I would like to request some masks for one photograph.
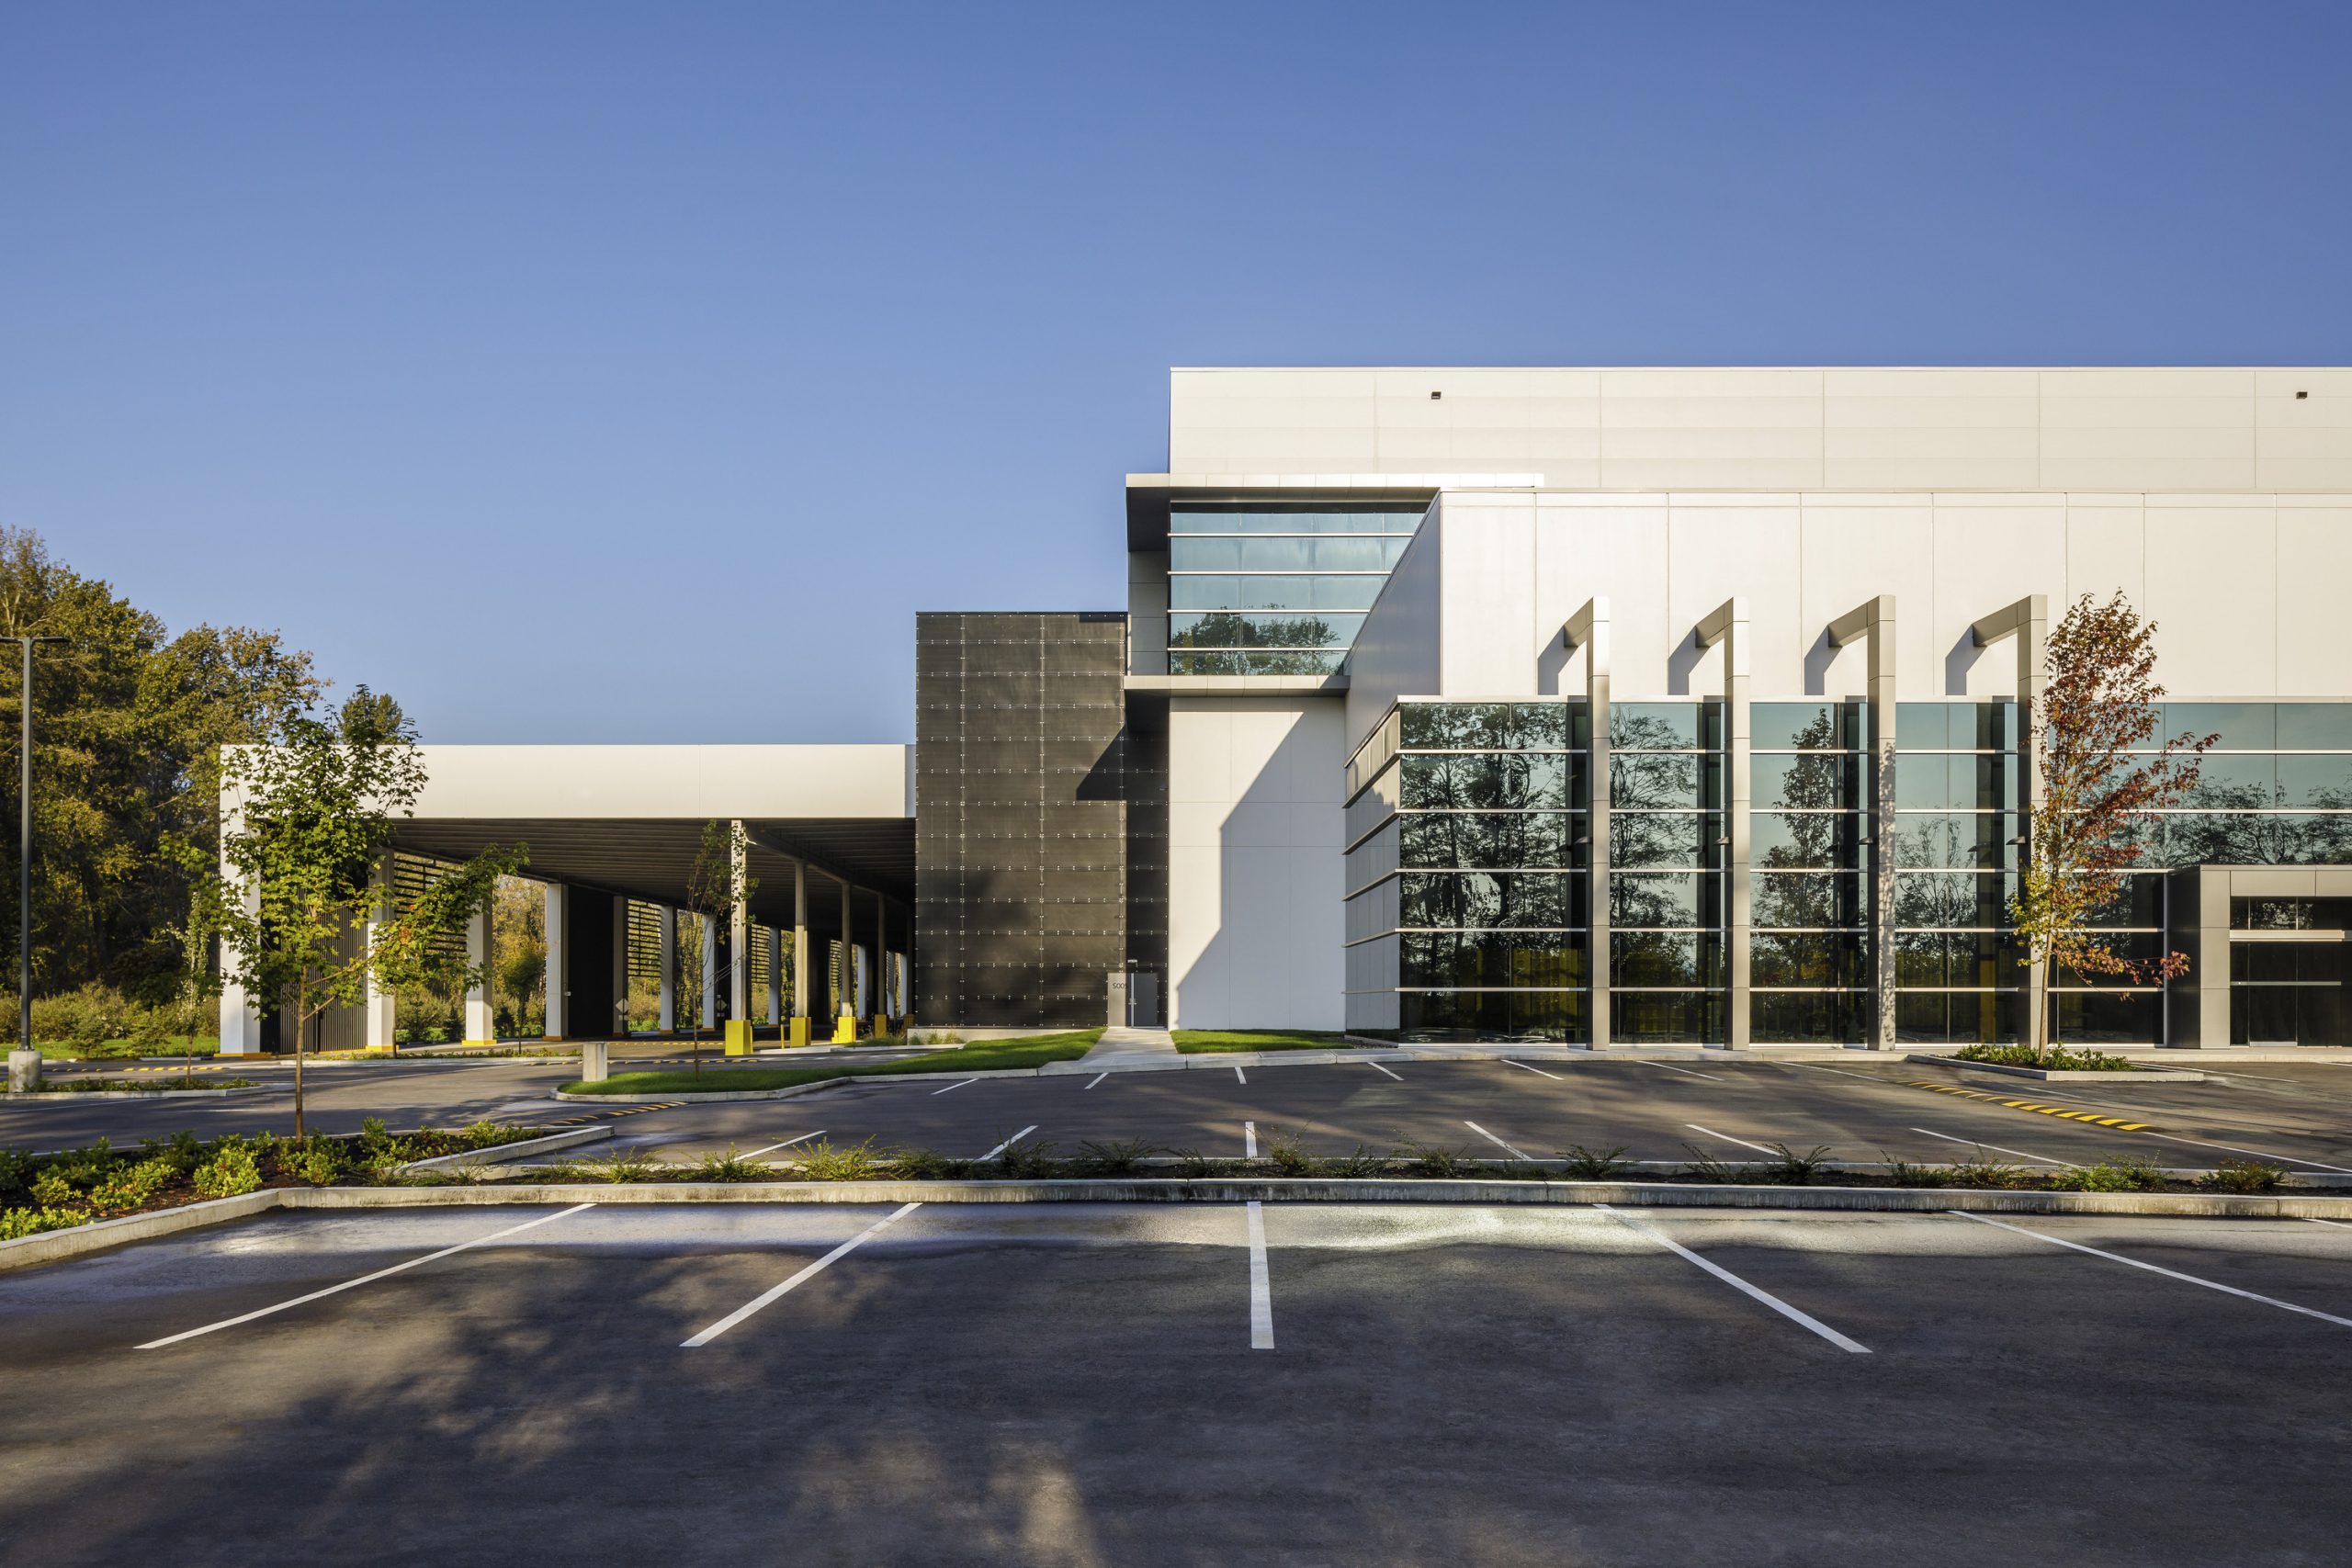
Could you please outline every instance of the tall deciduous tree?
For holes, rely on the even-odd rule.
[[[2186,975],[2189,960],[2178,951],[2137,960],[2121,950],[2102,919],[2126,893],[2122,879],[2140,864],[2154,812],[2174,806],[2197,787],[2201,754],[2218,737],[2176,736],[2154,744],[2165,688],[2155,680],[2154,623],[2144,621],[2120,591],[2102,604],[2086,593],[2074,602],[2049,637],[2044,657],[2046,685],[2029,739],[2044,798],[2029,827],[2029,854],[2009,914],[2030,961],[2028,1041],[2037,1060],[2047,1059],[2050,979],[2061,968],[2083,979],[2148,986]]]
[[[302,712],[283,721],[270,744],[232,750],[222,763],[232,814],[222,827],[219,868],[207,866],[200,848],[183,840],[175,852],[195,880],[194,921],[223,939],[223,973],[265,1010],[282,1010],[294,1030],[296,1136],[303,1135],[303,1052],[311,1025],[328,1008],[361,1004],[371,978],[387,988],[481,982],[481,966],[469,962],[462,940],[468,921],[487,902],[498,876],[514,873],[526,858],[521,847],[489,849],[412,895],[400,895],[379,876],[399,818],[409,814],[425,782],[424,767],[406,723],[362,687],[332,722]]]

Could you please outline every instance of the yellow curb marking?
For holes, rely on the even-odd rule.
[[[1992,1093],[1924,1080],[1911,1080],[1911,1085],[1936,1092],[1961,1096],[2015,1109],[2126,1131],[2154,1130],[2151,1125],[2098,1114],[2094,1112],[2069,1110],[2016,1099],[2007,1099]]]

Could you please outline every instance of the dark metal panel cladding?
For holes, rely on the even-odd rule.
[[[1125,617],[1116,613],[935,613],[918,615],[916,795],[917,908],[915,1006],[918,1022],[932,1027],[1086,1028],[1104,1021],[1107,974],[1128,961],[1164,964],[1166,795],[1164,739],[1129,735],[1125,698]],[[1144,859],[1140,903],[1135,887],[1139,831]]]

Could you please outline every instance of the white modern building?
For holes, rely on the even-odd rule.
[[[485,748],[483,780],[434,799],[414,847],[446,853],[500,836],[465,824],[750,821],[781,869],[878,892],[913,931],[910,1008],[918,1024],[969,1030],[1100,1022],[1108,1008],[1187,1028],[1297,1026],[1403,1038],[1883,1046],[2015,1037],[2024,976],[2005,917],[2035,795],[2026,727],[2046,630],[2075,597],[2122,592],[2157,624],[2166,733],[2218,734],[2197,798],[2149,826],[2144,873],[2120,881],[2110,915],[2120,953],[2188,952],[2191,973],[2165,989],[2051,977],[2061,1038],[2131,1043],[2352,1043],[2346,997],[2352,909],[2352,649],[2335,626],[2352,581],[2352,369],[1383,368],[1175,370],[1165,471],[1126,476],[1129,602],[1123,612],[919,616],[916,744],[896,753],[902,794],[801,799],[818,749],[748,749],[727,771],[648,751],[640,817],[562,795],[580,769]],[[606,897],[662,904],[668,874],[586,848],[553,869],[536,870]],[[792,927],[773,904],[744,919]]]

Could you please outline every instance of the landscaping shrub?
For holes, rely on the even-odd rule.
[[[1693,1145],[1685,1144],[1693,1158],[1683,1168],[1682,1174],[1708,1182],[1738,1183],[1749,1179],[1746,1172],[1737,1166],[1714,1158]]]
[[[1832,1150],[1826,1145],[1816,1145],[1804,1155],[1797,1154],[1783,1143],[1770,1145],[1779,1157],[1764,1173],[1769,1179],[1786,1185],[1809,1185],[1828,1162]]]
[[[1464,1152],[1434,1145],[1408,1144],[1399,1152],[1408,1174],[1435,1179],[1464,1179],[1481,1174],[1479,1168]]]
[[[581,1164],[592,1173],[608,1183],[624,1184],[650,1180],[661,1173],[658,1163],[645,1148],[639,1146],[623,1151],[610,1152],[586,1158]]]
[[[1137,1140],[1113,1140],[1108,1142],[1086,1142],[1080,1145],[1074,1162],[1077,1174],[1087,1177],[1111,1177],[1133,1175],[1139,1171],[1145,1160],[1156,1152],[1155,1145]]]
[[[2128,1156],[2119,1159],[2103,1160],[2090,1166],[2060,1173],[2047,1182],[2052,1190],[2091,1192],[2120,1192],[2162,1190],[2166,1182],[2160,1170],[2143,1156]]]
[[[2023,1169],[2016,1164],[1989,1157],[1980,1153],[1976,1158],[1956,1162],[1938,1173],[1931,1168],[1924,1168],[1932,1174],[1939,1174],[1939,1179],[1928,1184],[1975,1189],[1996,1190],[2023,1186],[2028,1183]]]
[[[1991,1065],[2072,1071],[2132,1071],[2136,1066],[2129,1059],[2109,1054],[2052,1045],[2043,1059],[2037,1059],[2030,1047],[2021,1044],[1991,1045],[1972,1044],[1944,1054],[1957,1059]]]
[[[89,1216],[85,1213],[51,1208],[19,1208],[0,1210],[0,1241],[13,1240],[45,1232],[73,1227],[87,1222]]]
[[[691,1168],[690,1176],[693,1180],[707,1182],[742,1182],[755,1180],[768,1174],[767,1168],[759,1161],[742,1156],[731,1142],[725,1153],[706,1155]]]
[[[1293,1178],[1311,1178],[1318,1173],[1318,1162],[1306,1151],[1299,1135],[1294,1132],[1274,1131],[1268,1134],[1261,1141],[1261,1156],[1278,1176]]]
[[[194,1169],[190,1182],[199,1197],[209,1199],[231,1197],[255,1190],[261,1186],[261,1176],[253,1149],[242,1141],[224,1138],[217,1145],[211,1156]]]
[[[1572,1145],[1568,1149],[1560,1152],[1560,1157],[1566,1162],[1562,1174],[1570,1180],[1602,1181],[1615,1179],[1631,1169],[1630,1163],[1623,1158],[1626,1149],[1624,1145],[1615,1145],[1604,1151],[1594,1151],[1578,1145]]]
[[[31,1184],[30,1192],[35,1201],[44,1206],[58,1206],[78,1201],[82,1190],[61,1170],[53,1168],[41,1172]]]
[[[1057,1145],[1049,1142],[1032,1142],[1017,1139],[1007,1144],[998,1157],[999,1171],[1004,1178],[1018,1179],[1040,1179],[1052,1177],[1055,1166],[1054,1151]]]
[[[855,1145],[837,1147],[823,1138],[796,1147],[792,1154],[804,1178],[820,1181],[842,1181],[868,1179],[884,1174],[885,1158],[876,1150],[873,1137],[869,1137]]]
[[[1178,1162],[1177,1170],[1181,1177],[1196,1179],[1212,1178],[1223,1173],[1225,1163],[1196,1149],[1178,1148],[1170,1151]]]
[[[1329,1177],[1345,1179],[1374,1179],[1390,1174],[1388,1157],[1373,1152],[1360,1143],[1351,1154],[1328,1159],[1325,1163],[1325,1173]]]
[[[147,1205],[180,1174],[167,1159],[153,1159],[121,1169],[96,1184],[88,1194],[91,1207],[100,1215],[110,1217],[130,1213]]]
[[[968,1173],[968,1162],[954,1158],[931,1148],[918,1146],[894,1151],[888,1159],[897,1175],[905,1179],[960,1179]]]
[[[2265,1194],[2278,1191],[2289,1172],[2283,1168],[2258,1161],[2222,1161],[2211,1174],[2200,1180],[2199,1185],[2210,1191],[2237,1194]]]
[[[0,1197],[12,1197],[28,1190],[38,1164],[30,1156],[11,1150],[0,1149]]]

